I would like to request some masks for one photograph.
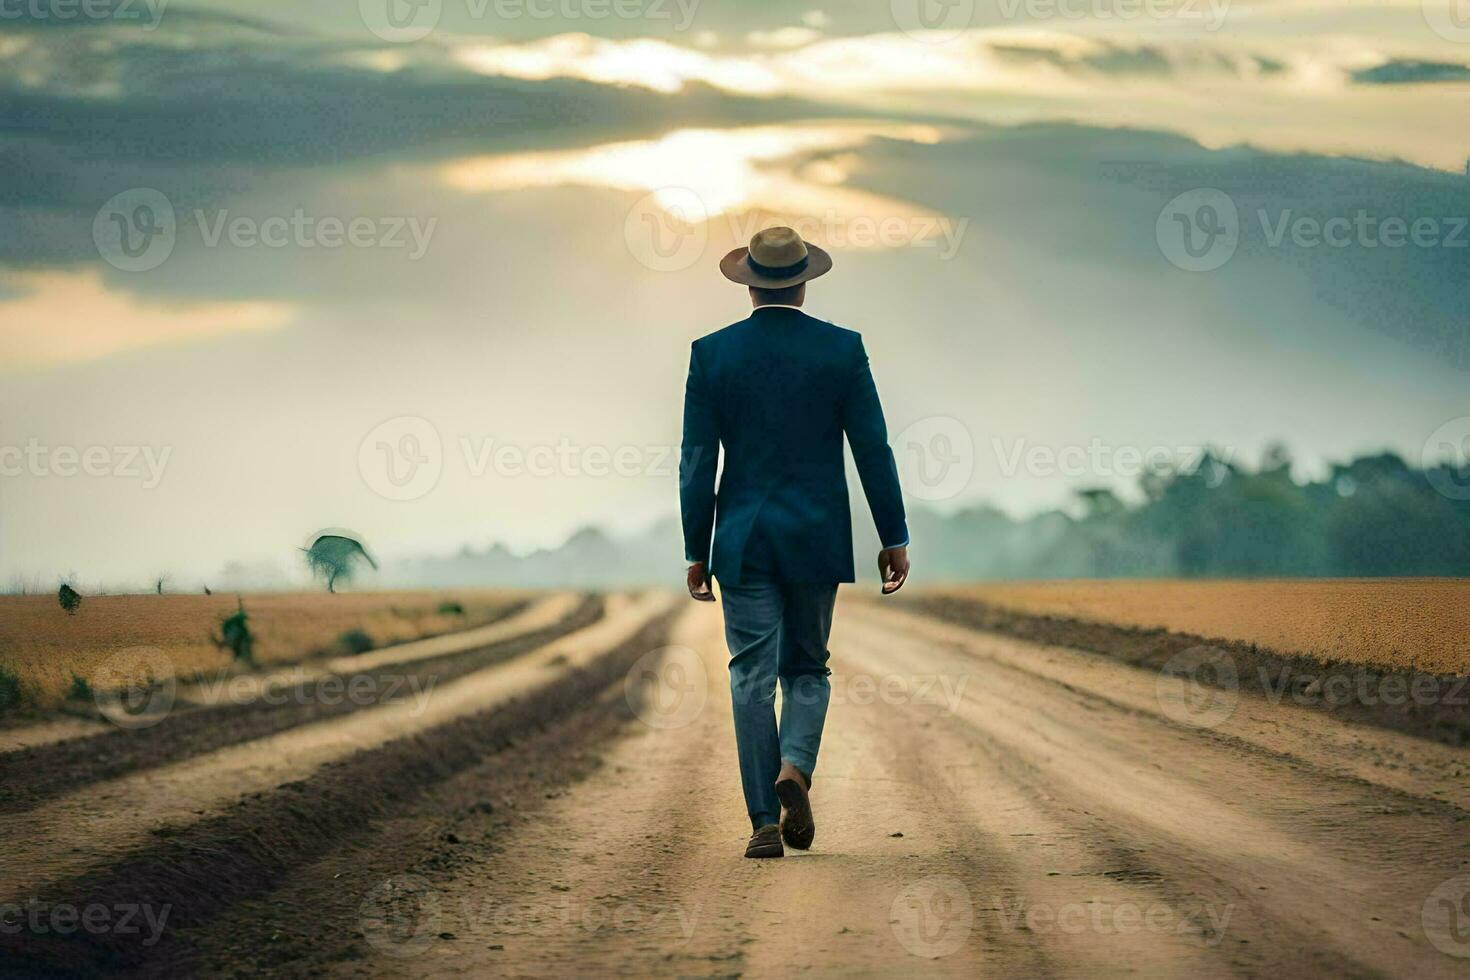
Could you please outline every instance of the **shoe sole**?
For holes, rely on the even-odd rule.
[[[795,779],[786,779],[775,783],[775,790],[786,812],[781,824],[782,837],[787,845],[800,850],[808,850],[814,840],[815,826],[808,795],[805,789]]]
[[[772,844],[747,848],[744,856],[748,858],[759,859],[780,858],[784,856],[784,850],[780,840]]]

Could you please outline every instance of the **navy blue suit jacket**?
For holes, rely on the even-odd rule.
[[[846,435],[883,547],[907,544],[908,533],[898,477],[874,380],[860,335],[787,307],[762,307],[746,319],[693,342],[686,390],[680,472],[681,509],[687,561],[704,561],[720,582],[739,585],[746,546],[757,526],[784,580],[831,583],[854,581],[851,522],[842,446]],[[715,485],[720,446],[726,454],[717,492]]]

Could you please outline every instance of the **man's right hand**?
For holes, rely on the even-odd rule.
[[[714,602],[715,597],[710,586],[710,578],[704,562],[696,562],[689,565],[687,573],[687,586],[691,597],[697,601]]]
[[[896,547],[883,549],[878,556],[878,565],[882,582],[882,595],[890,595],[898,591],[906,581],[910,568],[910,564],[907,552],[907,546]]]

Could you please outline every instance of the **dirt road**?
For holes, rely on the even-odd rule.
[[[394,976],[615,974],[701,976],[946,974],[974,976],[1463,976],[1470,972],[1470,752],[1339,722],[1320,713],[1247,696],[1222,713],[1181,714],[1153,674],[1097,655],[986,634],[869,603],[844,600],[833,639],[834,695],[813,796],[819,827],[814,850],[758,863],[739,856],[749,829],[738,789],[718,607],[690,606],[658,634],[640,633],[645,649],[622,644],[618,668],[542,704],[539,721],[412,788],[301,860],[292,860],[208,914],[178,909],[179,926],[150,954],[124,958],[129,970]]]

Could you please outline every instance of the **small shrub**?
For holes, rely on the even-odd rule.
[[[375,649],[375,643],[372,637],[361,629],[352,629],[340,635],[339,642],[351,655],[359,655]]]
[[[442,615],[448,615],[463,616],[465,612],[463,605],[457,601],[447,600],[438,605],[438,613]]]
[[[74,614],[82,602],[82,596],[67,583],[63,583],[58,590],[58,601],[61,607],[69,614]]]
[[[90,701],[94,699],[94,693],[89,681],[83,677],[73,674],[70,688],[68,694],[68,698],[74,700]]]
[[[17,675],[3,667],[0,667],[0,714],[13,710],[19,706],[23,699],[23,692]]]
[[[213,639],[217,647],[230,650],[235,660],[250,665],[254,665],[253,654],[254,637],[248,625],[248,615],[244,609],[242,600],[237,600],[238,604],[237,612],[224,618],[221,623],[221,634]]]
[[[354,578],[363,562],[376,570],[378,566],[359,541],[352,537],[336,533],[324,532],[317,535],[311,546],[304,550],[305,560],[311,572],[325,581],[329,593],[335,593],[335,585],[337,581],[347,582]]]

